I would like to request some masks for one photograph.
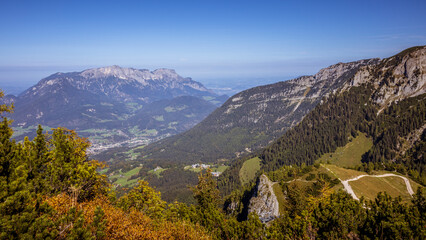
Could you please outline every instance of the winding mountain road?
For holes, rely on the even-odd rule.
[[[339,178],[338,178],[341,182],[343,184],[345,191],[347,191],[355,200],[359,200],[359,198],[357,197],[349,183],[349,182],[358,180],[364,177],[374,177],[378,178],[383,177],[398,177],[403,179],[406,185],[407,190],[410,195],[412,196],[414,193],[414,192],[411,185],[409,181],[406,177],[391,173],[386,173],[388,174],[376,175],[362,175],[355,177],[351,179],[346,180],[342,180]],[[331,170],[326,167],[325,166],[326,169],[334,174]]]

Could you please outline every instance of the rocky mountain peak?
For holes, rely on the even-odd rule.
[[[129,82],[136,81],[144,86],[155,85],[160,85],[164,88],[182,88],[187,87],[195,89],[199,91],[208,91],[203,85],[199,83],[194,81],[190,78],[184,78],[177,74],[175,70],[172,69],[162,68],[151,71],[144,69],[125,68],[114,65],[112,66],[89,69],[84,71],[79,74],[84,80],[88,80],[93,81],[94,79],[98,79],[115,78],[120,81]]]
[[[373,59],[366,59],[352,62],[344,63],[340,62],[336,64],[330,66],[326,68],[321,69],[318,73],[313,76],[315,80],[321,81],[331,79],[336,79],[338,78],[349,71],[349,70],[354,69],[359,66],[369,65],[373,65],[377,63],[379,61],[378,57]]]
[[[362,84],[371,84],[375,91],[373,95],[373,101],[378,104],[383,108],[395,101],[420,95],[426,92],[426,46],[421,46],[408,49],[392,57],[381,60],[378,65],[370,66],[366,66],[360,69],[355,75],[352,81],[347,84],[344,89],[348,89],[352,86],[358,86]]]
[[[169,78],[173,79],[173,78],[177,79],[182,78],[176,73],[177,72],[173,69],[160,68],[153,71],[152,74],[159,77],[160,78]]]
[[[112,65],[114,66],[109,66],[105,67],[89,69],[84,71],[79,74],[86,79],[96,79],[112,77],[121,79],[126,80],[135,80],[143,84],[147,84],[146,80],[155,80],[160,78],[158,76],[154,77],[155,74],[152,73],[148,70],[139,70],[132,68],[123,68],[116,65]]]

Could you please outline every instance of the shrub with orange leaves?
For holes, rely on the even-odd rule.
[[[184,221],[171,222],[166,220],[162,221],[155,221],[140,211],[132,209],[126,212],[110,203],[108,199],[104,196],[99,196],[90,201],[80,202],[75,202],[73,198],[65,194],[61,194],[56,196],[48,198],[45,201],[57,211],[53,216],[54,220],[62,223],[59,227],[60,234],[59,238],[68,239],[78,225],[77,221],[80,215],[84,220],[83,229],[90,234],[91,238],[98,239],[211,239],[201,226]],[[95,223],[97,209],[102,209],[103,212],[101,221],[101,225],[99,219]],[[102,228],[103,233],[99,233],[99,228]]]

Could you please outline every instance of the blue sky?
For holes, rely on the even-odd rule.
[[[47,1],[9,1],[0,2],[0,84],[7,85],[12,82],[18,85],[33,83],[52,73],[60,71],[80,71],[87,68],[110,65],[153,69],[163,67],[176,69],[181,75],[192,77],[196,80],[211,82],[223,79],[252,78],[281,78],[315,73],[321,68],[334,63],[374,57],[388,57],[408,47],[426,44],[426,1],[383,1],[379,0],[359,1],[267,1],[202,0],[194,1],[67,1],[63,0]]]

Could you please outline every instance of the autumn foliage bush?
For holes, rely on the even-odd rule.
[[[165,220],[158,220],[152,219],[140,211],[133,209],[128,212],[111,204],[107,197],[103,196],[96,197],[92,200],[83,202],[75,202],[68,194],[61,194],[47,198],[46,201],[55,211],[53,217],[55,221],[62,220],[64,216],[75,215],[70,218],[75,219],[81,214],[84,220],[83,226],[90,236],[95,237],[99,228],[103,229],[103,233],[99,239],[211,239],[200,226],[183,221],[172,222]],[[75,225],[75,221],[62,221],[60,228],[62,231],[59,237],[65,239],[72,235],[72,229]],[[97,209],[101,209],[103,213],[101,221],[101,225],[94,223]]]

